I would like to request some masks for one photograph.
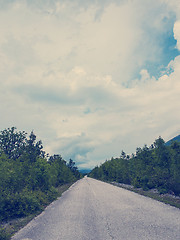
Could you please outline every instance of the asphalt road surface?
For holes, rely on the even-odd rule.
[[[118,187],[89,178],[85,177],[77,182],[56,201],[51,204],[44,212],[33,220],[24,228],[17,233],[12,239],[17,240],[165,240],[169,239],[174,240],[180,240],[180,210],[176,208],[159,202]]]

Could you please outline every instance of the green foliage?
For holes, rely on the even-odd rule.
[[[0,183],[0,221],[7,220],[13,218],[22,217],[38,211],[56,198],[58,194],[56,187],[63,184],[73,182],[80,178],[80,175],[74,162],[71,159],[71,166],[65,162],[60,155],[55,155],[46,160],[41,140],[36,142],[36,135],[32,132],[27,140],[25,132],[17,132],[15,127],[1,131],[0,136]],[[4,234],[2,229],[0,233],[0,239],[6,239],[1,237]]]
[[[41,157],[44,158],[45,156],[45,152],[42,150],[43,148],[41,140],[36,142],[36,136],[33,131],[32,131],[29,137],[29,139],[26,139],[26,143],[25,150],[26,154],[28,154],[28,156],[31,162],[35,162],[37,157]]]
[[[59,155],[54,155],[49,158],[50,170],[51,174],[51,178],[50,180],[52,185],[56,187],[58,186],[66,183],[75,181],[76,179],[75,175],[73,173],[66,163],[66,161],[62,159],[63,158]]]
[[[10,159],[17,159],[22,153],[24,149],[25,145],[26,133],[23,131],[22,133],[21,131],[17,132],[15,127],[13,127],[4,130],[0,132],[0,149],[1,153],[5,153]]]
[[[112,181],[123,182],[127,184],[130,183],[129,176],[129,172],[128,163],[127,159],[123,158],[117,158],[115,159],[113,158],[109,161],[107,161],[99,167],[95,167],[91,172],[89,175],[89,176],[99,179],[107,181]]]
[[[166,146],[164,141],[160,136],[149,148],[145,145],[143,149],[137,148],[135,156],[133,153],[131,158],[122,151],[120,158],[113,158],[109,161],[107,161],[100,166],[93,169],[89,175],[90,176],[100,180],[113,181],[130,184],[138,188],[145,190],[156,188],[158,189],[160,193],[174,192],[175,194],[180,195],[180,143],[174,141],[170,146]]]
[[[0,228],[0,240],[9,240],[10,238],[9,234],[7,234],[5,230],[2,228]]]
[[[67,165],[68,167],[73,173],[76,178],[80,178],[81,176],[80,172],[79,172],[77,167],[75,166],[75,162],[71,159],[70,159],[68,164]]]
[[[13,194],[8,194],[8,193],[3,197],[1,197],[0,205],[1,219],[2,220],[6,220],[10,218],[22,217],[34,212],[38,210],[40,210],[40,203],[39,203],[37,198],[33,192],[25,190],[23,190],[23,191],[19,193],[17,192]]]

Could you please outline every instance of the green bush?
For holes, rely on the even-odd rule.
[[[0,220],[6,220],[11,218],[20,217],[26,216],[37,211],[42,210],[42,206],[43,207],[49,204],[49,203],[57,198],[57,190],[53,187],[52,187],[46,192],[42,192],[41,190],[31,191],[25,189],[21,192],[19,193],[9,194],[2,196],[1,194],[0,199]]]
[[[146,144],[142,149],[137,147],[135,155],[133,153],[131,158],[122,151],[120,158],[112,158],[99,166],[94,168],[89,174],[89,176],[97,179],[104,180],[120,182],[121,183],[130,184],[137,188],[142,188],[143,190],[147,190],[155,188],[159,190],[160,193],[173,193],[180,196],[180,142],[173,142],[170,146],[166,145],[163,139],[160,137],[148,148]]]
[[[41,206],[45,206],[49,204],[49,203],[57,198],[57,194],[58,194],[57,190],[53,187],[51,187],[48,191],[44,192],[43,192],[40,190],[34,191],[33,194],[36,199],[37,199]]]
[[[158,187],[158,190],[160,194],[164,194],[168,193],[168,190],[166,188],[162,187]]]
[[[1,220],[4,220],[17,217],[22,217],[32,213],[36,211],[41,209],[41,207],[40,203],[38,199],[32,192],[29,192],[26,190],[19,193],[5,195],[7,196],[3,198],[1,198]]]
[[[9,240],[10,239],[10,235],[6,233],[6,231],[2,228],[0,228],[0,240]]]
[[[32,130],[28,139],[25,132],[18,132],[15,127],[12,127],[0,132],[0,205],[0,221],[18,217],[23,217],[38,211],[42,209],[52,201],[55,200],[58,194],[55,188],[62,184],[68,183],[76,180],[81,177],[75,165],[75,163],[71,160],[68,165],[60,155],[55,155],[48,158],[43,150],[42,141],[36,141],[36,137]]]
[[[56,199],[58,195],[58,192],[56,188],[55,187],[51,187],[47,193],[48,199],[50,201],[52,201]]]

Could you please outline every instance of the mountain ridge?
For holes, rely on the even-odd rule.
[[[166,146],[170,146],[172,142],[176,141],[179,142],[180,142],[180,135],[178,135],[176,136],[165,143]]]

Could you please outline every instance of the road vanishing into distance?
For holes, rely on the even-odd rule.
[[[60,198],[47,207],[45,211],[33,220],[25,227],[18,232],[12,239],[15,240],[169,240],[180,240],[180,210],[176,208],[121,188],[86,177],[85,177],[74,184]]]

